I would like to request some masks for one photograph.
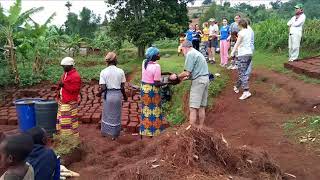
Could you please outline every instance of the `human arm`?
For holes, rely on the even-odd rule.
[[[169,83],[165,83],[161,82],[161,77],[162,73],[161,72],[161,68],[159,64],[156,64],[155,70],[154,73],[154,79],[153,77],[154,81],[154,85],[157,87],[160,87],[168,84]]]
[[[287,25],[288,25],[290,28],[295,20],[295,16],[293,17],[288,21]]]
[[[67,91],[68,93],[73,94],[79,93],[81,86],[81,79],[79,75],[73,75],[72,77],[68,78],[64,81],[63,80],[62,88],[63,86],[63,90]]]
[[[106,81],[104,77],[103,70],[100,74],[99,85],[100,85],[100,89],[96,96],[99,97],[101,97],[102,93],[106,91],[107,87],[106,85]]]
[[[239,47],[241,42],[242,42],[243,38],[242,34],[239,33],[236,43],[232,51],[230,56],[233,57],[235,56],[235,52],[237,51]]]
[[[125,92],[125,83],[121,83],[121,90],[124,100],[127,101],[128,99],[128,98]]]
[[[186,71],[184,71],[178,75],[178,78],[182,81],[189,79],[189,78],[191,74],[190,72],[185,70]]]
[[[291,25],[293,27],[299,27],[303,25],[306,19],[305,15],[300,15],[299,18],[295,19]]]

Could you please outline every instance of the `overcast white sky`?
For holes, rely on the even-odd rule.
[[[65,7],[67,0],[22,0],[22,7],[23,11],[27,10],[34,7],[45,7],[44,11],[38,13],[32,17],[35,21],[41,24],[45,22],[48,17],[53,13],[56,12],[56,16],[51,24],[62,25],[66,21],[66,17],[68,12],[67,7]],[[72,4],[71,11],[77,14],[81,11],[84,6],[94,11],[95,14],[99,15],[103,18],[106,11],[108,10],[106,5],[103,0],[69,0]],[[274,0],[229,0],[230,3],[237,2],[247,2],[245,3],[253,2],[257,4],[251,4],[254,5],[260,4],[265,2],[276,1]],[[12,0],[0,0],[0,4],[5,10],[10,8],[9,7],[16,1]],[[201,5],[203,0],[196,0],[194,6],[198,6]],[[215,0],[218,2],[221,0]],[[288,1],[284,0],[282,1]],[[222,0],[225,1],[227,0]]]

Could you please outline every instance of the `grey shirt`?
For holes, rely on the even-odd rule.
[[[185,65],[184,69],[187,71],[191,73],[191,79],[193,80],[199,78],[197,77],[208,75],[208,65],[204,56],[200,52],[195,49],[193,49],[189,51],[186,56]]]

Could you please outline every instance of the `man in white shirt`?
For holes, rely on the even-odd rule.
[[[303,30],[303,26],[305,22],[306,18],[306,17],[303,11],[303,4],[298,4],[295,6],[296,10],[296,15],[290,19],[290,20],[287,24],[289,27],[289,61],[294,61],[298,59],[299,53],[300,44]]]
[[[208,21],[210,21],[209,34],[209,47],[208,51],[209,57],[209,62],[213,64],[215,63],[215,52],[217,47],[218,49],[218,37],[217,39],[219,32],[219,28],[214,18],[212,18]]]

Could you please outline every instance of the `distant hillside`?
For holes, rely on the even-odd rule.
[[[210,4],[209,6],[205,6],[193,7],[188,7],[188,13],[189,19],[192,19],[200,17],[201,15],[207,11],[210,7]]]

